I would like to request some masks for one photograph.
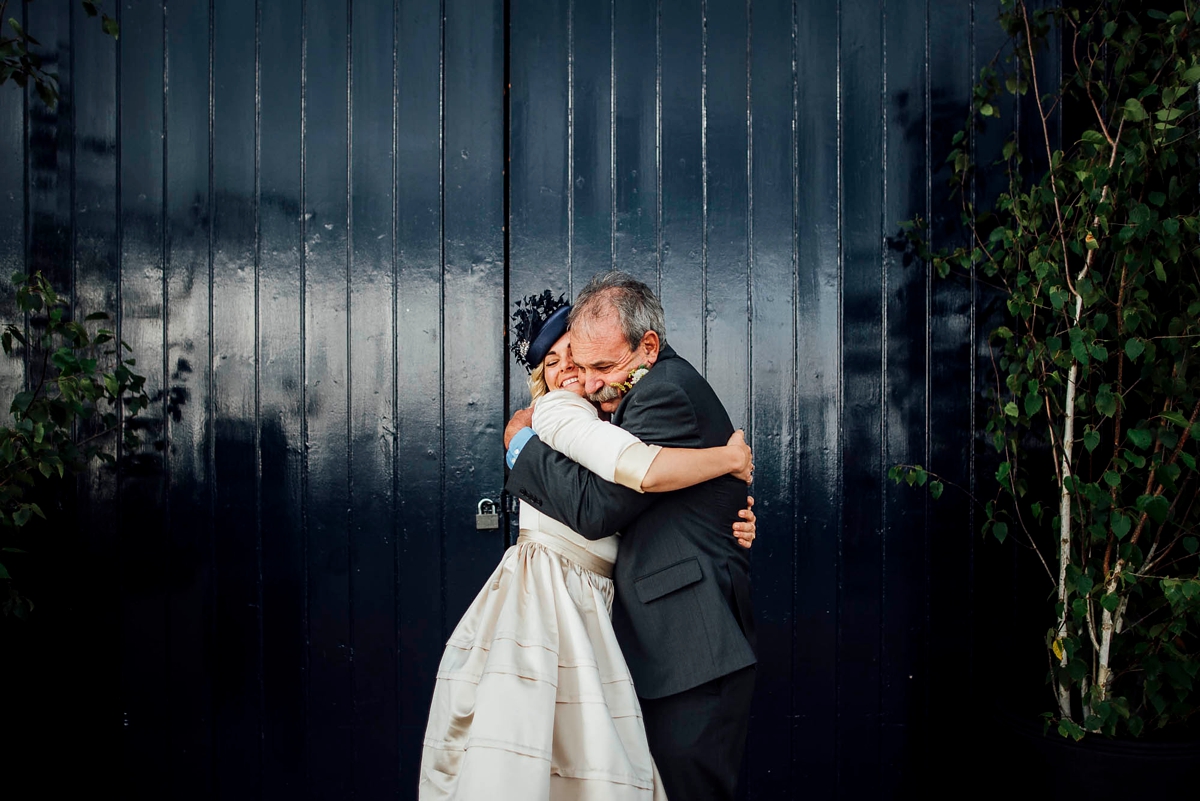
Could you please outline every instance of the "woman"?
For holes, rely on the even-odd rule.
[[[665,799],[646,741],[639,703],[610,621],[613,592],[611,577],[618,535],[591,542],[523,502],[520,511],[521,533],[451,635],[438,672],[422,756],[419,798],[503,801]],[[566,323],[569,306],[547,292],[518,303],[515,354],[530,373],[535,429],[542,440],[602,477],[640,491],[670,491],[730,473],[750,481],[750,453],[738,431],[726,446],[707,449],[677,449],[646,445],[627,432],[600,420],[587,400],[570,354]],[[754,515],[747,508],[733,528],[746,548],[754,534]]]

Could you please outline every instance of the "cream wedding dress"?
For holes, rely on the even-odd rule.
[[[648,747],[638,699],[611,624],[612,568],[617,552],[618,536],[590,541],[522,501],[519,540],[507,552],[450,637],[438,671],[422,755],[419,797],[422,801],[661,801],[665,799]],[[638,489],[658,449],[599,419],[590,403],[561,389],[543,396],[535,405],[534,429],[543,441],[604,478]]]

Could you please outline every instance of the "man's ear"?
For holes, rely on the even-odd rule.
[[[660,349],[660,344],[659,335],[654,330],[649,330],[644,335],[639,345],[639,351],[642,355],[642,360],[647,366],[651,366],[656,362]]]

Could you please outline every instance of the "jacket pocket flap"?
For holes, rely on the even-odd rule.
[[[697,558],[692,557],[634,580],[637,596],[642,603],[648,603],[677,590],[700,581],[703,576],[701,568]]]

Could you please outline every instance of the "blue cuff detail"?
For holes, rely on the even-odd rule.
[[[534,430],[530,427],[524,427],[514,435],[511,441],[505,457],[506,464],[511,469],[514,465],[523,448],[535,434]]]

